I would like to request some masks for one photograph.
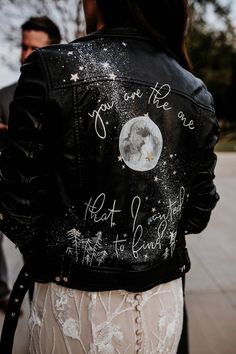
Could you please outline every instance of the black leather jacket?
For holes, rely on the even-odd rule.
[[[44,269],[49,281],[89,290],[98,290],[122,288],[133,291],[140,291],[181,276],[191,267],[185,246],[185,234],[201,232],[206,226],[218,198],[213,181],[216,158],[213,151],[219,132],[211,96],[202,82],[180,66],[172,57],[162,51],[149,40],[134,30],[112,29],[90,35],[67,45],[56,45],[37,50],[30,56],[22,67],[21,75],[10,114],[8,144],[1,157],[1,229],[21,250],[41,259],[41,269],[50,258],[57,269],[49,278],[50,268]],[[66,262],[67,266],[66,277],[62,270],[57,278],[53,278]]]

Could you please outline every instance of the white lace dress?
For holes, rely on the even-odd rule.
[[[158,286],[148,291],[137,293],[131,293],[124,291],[87,292],[65,288],[52,283],[46,284],[37,284],[34,295],[29,323],[30,327],[30,343],[29,354],[36,354],[137,354],[160,354],[172,354],[176,353],[182,329],[183,307],[183,295],[181,278]]]

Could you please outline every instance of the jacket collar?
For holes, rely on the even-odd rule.
[[[95,38],[102,38],[107,37],[112,38],[110,37],[133,38],[137,38],[152,42],[151,39],[146,36],[140,30],[133,26],[126,26],[124,27],[107,27],[103,29],[97,31],[75,40],[75,41],[71,42],[74,43],[78,41],[84,41],[89,40]]]

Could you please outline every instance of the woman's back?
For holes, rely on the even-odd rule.
[[[201,232],[206,226],[218,197],[213,181],[215,163],[214,146],[218,138],[218,128],[211,97],[203,83],[189,72],[190,67],[184,42],[187,19],[187,0],[157,1],[144,2],[137,0],[97,0],[103,22],[99,31],[67,45],[55,46],[37,50],[29,57],[21,69],[22,73],[11,108],[9,128],[8,144],[1,156],[1,229],[29,258],[12,295],[13,310],[9,310],[3,332],[3,352],[10,353],[13,335],[8,326],[14,327],[22,298],[30,280],[41,283],[34,298],[36,313],[42,306],[42,316],[59,311],[50,324],[44,321],[44,330],[57,326],[67,347],[77,352],[81,319],[83,312],[92,327],[81,326],[90,353],[104,352],[100,339],[101,332],[109,353],[113,353],[117,348],[113,341],[116,331],[117,322],[111,325],[110,309],[115,303],[126,314],[125,298],[130,299],[128,292],[137,293],[137,301],[130,308],[133,327],[125,328],[129,320],[124,315],[119,323],[127,338],[119,349],[125,352],[150,353],[153,347],[152,334],[163,345],[152,352],[176,352],[182,324],[183,300],[181,278],[191,267],[185,243],[185,234]],[[32,307],[32,335],[41,348],[41,332],[34,331],[35,325],[42,325],[41,319],[36,316]],[[86,305],[78,309],[78,318],[68,316],[73,303],[83,303],[82,299],[86,299]],[[49,352],[57,341],[51,338],[45,344]],[[104,331],[104,317],[100,312],[101,307],[105,312],[105,321],[108,332]],[[123,5],[128,12],[120,23]],[[163,306],[162,289],[168,306]],[[98,324],[99,331],[95,330],[94,321]],[[153,333],[153,322],[158,331]],[[112,9],[111,4],[122,5]],[[150,298],[145,290],[151,289]],[[155,8],[159,19],[155,21]],[[65,288],[76,290],[72,297],[71,291]],[[70,345],[67,337],[73,338]],[[108,298],[108,308],[104,305]],[[132,337],[132,347],[128,346]]]
[[[46,185],[44,173],[31,179],[31,189],[40,188],[49,200],[47,208],[37,196],[30,206],[30,211],[37,218],[43,212],[45,221],[36,232],[40,235],[40,228],[47,236],[34,238],[31,251],[52,253],[57,256],[66,256],[79,266],[88,287],[100,290],[110,288],[145,289],[168,279],[181,276],[190,266],[185,245],[185,233],[198,232],[205,227],[211,209],[217,200],[210,170],[205,173],[205,183],[199,193],[195,186],[201,182],[203,165],[214,164],[215,160],[209,141],[218,132],[211,97],[200,80],[181,67],[175,60],[133,28],[113,29],[104,30],[67,45],[54,46],[38,50],[23,68],[24,85],[30,86],[35,74],[40,88],[44,87],[47,103],[40,104],[41,114],[45,109],[45,124],[39,125],[39,140],[44,138],[44,129],[48,134],[44,153],[45,159],[38,160],[37,169],[42,172],[41,163],[52,170]],[[20,103],[13,106],[12,115],[19,118]],[[186,202],[194,187],[193,200]],[[33,118],[29,115],[29,126]],[[212,197],[207,196],[212,189]],[[36,95],[35,102],[40,100]]]

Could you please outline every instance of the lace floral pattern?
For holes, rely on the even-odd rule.
[[[75,339],[79,340],[79,322],[72,318],[68,318],[62,325],[64,335],[72,338]]]
[[[29,320],[29,324],[30,328],[34,328],[34,326],[38,326],[41,327],[42,323],[42,315],[38,312],[37,308],[33,305],[32,304],[31,311],[31,312]]]
[[[30,322],[31,331],[30,342],[30,354],[42,353],[47,354],[57,353],[64,354],[132,354],[136,353],[145,354],[176,354],[182,327],[183,305],[183,296],[181,278],[168,283],[160,285],[146,292],[132,293],[122,290],[98,292],[88,292],[69,289],[53,284],[38,284],[33,301]]]

